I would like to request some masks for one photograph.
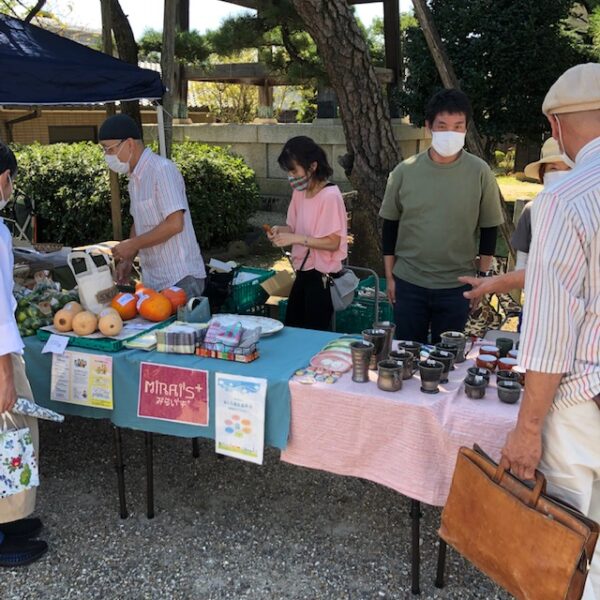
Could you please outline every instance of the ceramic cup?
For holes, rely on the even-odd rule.
[[[459,352],[459,348],[456,344],[452,343],[441,342],[435,345],[435,349],[439,351],[449,352],[453,354],[454,358],[454,363],[456,363]]]
[[[364,341],[354,341],[350,345],[353,369],[352,374],[352,379],[354,382],[363,383],[369,381],[369,364],[374,349],[374,345],[371,342]]]
[[[480,375],[473,375],[475,376],[468,375],[464,382],[465,388],[465,392],[468,398],[473,399],[482,399],[485,395],[487,383],[484,377]]]
[[[514,349],[513,349],[509,351],[507,355],[508,357],[518,359],[518,354],[519,354],[518,350]]]
[[[457,364],[464,362],[466,358],[466,354],[467,336],[463,333],[456,331],[448,331],[441,334],[440,338],[442,343],[451,344],[456,345],[458,349],[457,356],[455,361]]]
[[[493,345],[482,345],[479,350],[479,354],[492,355],[496,357],[497,358],[499,358],[500,354],[500,350],[497,346]]]
[[[412,353],[417,363],[420,359],[420,355],[422,344],[418,342],[411,341],[405,340],[399,340],[398,343],[398,348],[407,350]]]
[[[471,367],[467,369],[468,376],[475,377],[482,377],[485,381],[487,386],[489,384],[491,375],[491,371],[485,368],[475,367]]]
[[[515,381],[520,383],[520,375],[517,373],[510,370],[498,370],[496,374],[496,380],[498,384],[501,381]]]
[[[388,357],[390,352],[392,349],[392,343],[394,339],[396,325],[390,321],[378,321],[373,323],[373,329],[383,329],[386,333],[386,340],[384,358]]]
[[[513,404],[519,401],[522,387],[518,382],[514,381],[500,381],[497,385],[498,395],[499,399],[504,403]]]
[[[402,376],[403,366],[402,362],[388,359],[378,362],[378,377],[377,384],[378,388],[384,391],[394,392],[400,390],[402,387]]]
[[[511,358],[509,357],[499,358],[497,365],[498,369],[510,371],[511,370],[518,365],[517,359]]]
[[[427,359],[419,362],[419,368],[421,380],[421,391],[424,393],[435,394],[439,391],[438,386],[441,381],[444,368],[442,363],[432,359]]]
[[[400,349],[398,350],[392,350],[390,353],[389,358],[403,363],[403,380],[410,379],[416,371],[416,367],[415,366],[416,362],[412,353],[407,350]]]
[[[523,387],[525,386],[525,376],[526,372],[525,368],[524,368],[520,366],[517,366],[512,369],[512,371],[518,374],[520,379],[520,382]]]
[[[500,352],[500,357],[506,357],[513,348],[514,343],[512,339],[508,338],[500,337],[495,340],[495,345],[499,348]]]
[[[383,360],[383,355],[385,351],[386,337],[387,335],[385,330],[381,329],[367,329],[362,332],[362,336],[364,340],[370,342],[374,345],[374,349],[370,359],[369,370],[377,370],[377,366],[380,361]]]
[[[477,367],[488,369],[488,370],[493,372],[495,370],[497,362],[497,357],[493,355],[489,354],[480,354],[476,359],[476,363]]]
[[[440,383],[448,383],[448,376],[449,372],[452,368],[455,356],[452,352],[441,350],[433,350],[429,355],[430,358],[443,364],[444,368],[442,376]]]

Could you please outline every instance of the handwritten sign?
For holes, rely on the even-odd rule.
[[[42,353],[64,354],[65,351],[69,342],[70,341],[68,337],[54,334],[51,334],[43,348],[41,352]]]
[[[50,395],[51,400],[98,408],[113,409],[112,357],[67,351],[62,354],[53,353]]]
[[[198,370],[179,367],[143,362],[140,365],[140,383],[138,403],[138,417],[149,418],[207,427],[209,418],[209,404],[208,371]]]

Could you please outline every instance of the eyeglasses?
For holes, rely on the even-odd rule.
[[[105,147],[101,143],[100,145],[105,155],[108,154],[113,154],[116,152],[110,152],[114,149],[118,148],[125,140],[125,139],[122,140],[110,146]]]

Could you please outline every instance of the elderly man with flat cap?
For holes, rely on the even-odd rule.
[[[126,282],[131,271],[134,258],[139,254],[144,285],[159,290],[174,286],[184,289],[188,297],[202,295],[206,274],[203,260],[193,227],[183,178],[173,162],[154,153],[144,146],[140,129],[133,119],[121,113],[107,118],[99,129],[99,141],[104,151],[106,162],[111,170],[129,176],[130,211],[134,221],[128,238],[113,248],[113,255],[117,263],[117,274],[120,282]]]
[[[527,369],[525,392],[516,427],[508,436],[503,452],[502,463],[521,478],[532,479],[537,465],[547,478],[549,492],[572,504],[592,519],[600,522],[600,64],[589,63],[570,68],[552,86],[543,102],[543,112],[550,121],[553,137],[558,140],[565,162],[574,168],[555,184],[544,190],[532,210],[533,239],[526,275],[526,307],[521,337],[520,362]],[[600,545],[594,554],[583,598],[587,600],[600,600]]]

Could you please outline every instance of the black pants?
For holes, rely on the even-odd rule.
[[[471,289],[468,285],[455,288],[439,289],[432,289],[424,288],[394,277],[396,285],[396,301],[394,309],[397,339],[409,340],[428,344],[428,332],[431,327],[431,343],[435,344],[439,342],[441,333],[448,331],[463,331],[469,316],[469,300],[464,298],[463,293]]]
[[[296,277],[289,296],[285,321],[286,326],[298,327],[326,331],[330,330],[333,312],[333,308],[328,280],[323,281],[323,275],[314,269],[306,271],[300,271],[296,273]]]

